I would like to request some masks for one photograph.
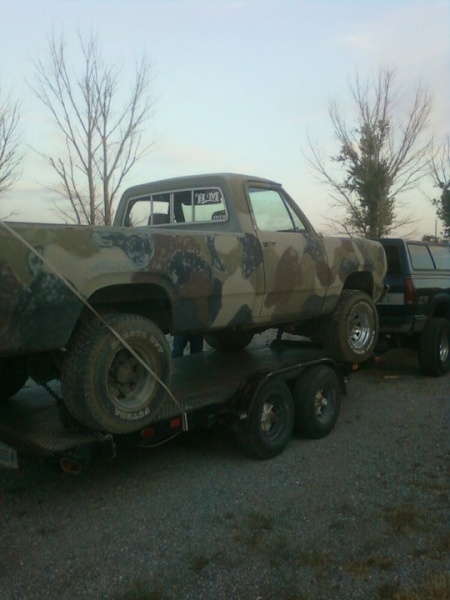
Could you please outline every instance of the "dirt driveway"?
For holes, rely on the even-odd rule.
[[[0,507],[3,527],[0,543],[0,598],[4,599],[103,599],[282,600],[450,599],[450,378],[432,379],[419,375],[413,355],[395,350],[385,355],[379,364],[371,363],[352,375],[336,427],[329,436],[319,441],[293,440],[282,455],[270,461],[254,461],[243,456],[231,435],[219,429],[185,434],[163,446],[149,450],[120,449],[117,460],[93,467],[80,477],[71,477],[48,465],[27,463],[17,472],[0,470]]]

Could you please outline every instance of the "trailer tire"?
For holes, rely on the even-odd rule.
[[[91,322],[86,324],[82,337],[82,343],[73,349],[72,360],[67,360],[64,366],[63,393],[69,412],[87,426],[111,433],[122,434],[134,432],[146,426],[155,419],[166,396],[166,391],[158,379],[166,385],[170,384],[172,366],[169,346],[163,333],[156,324],[143,317],[129,314],[116,314],[105,317],[105,322]],[[114,329],[149,367],[151,372],[145,369],[136,358],[111,331],[109,327]]]
[[[293,395],[295,415],[294,428],[295,433],[303,437],[311,439],[318,439],[326,436],[332,431],[338,419],[340,410],[340,382],[334,369],[325,364],[309,369],[298,378],[295,384]]]
[[[433,376],[440,376],[450,372],[450,321],[444,318],[432,318],[423,331],[420,338],[418,353],[418,357],[420,370],[424,375]]]
[[[243,429],[239,435],[240,442],[245,451],[254,458],[264,460],[272,458],[282,453],[291,437],[294,423],[294,407],[291,392],[284,381],[276,378],[268,381],[257,391],[252,400]]]
[[[243,331],[228,331],[224,332],[220,332],[206,335],[204,340],[214,349],[220,351],[231,352],[245,349],[251,342],[254,336],[253,332]]]
[[[0,402],[8,399],[15,395],[25,384],[28,378],[28,374],[25,362],[22,358],[6,358],[0,360]]]
[[[344,290],[334,311],[325,319],[323,335],[324,345],[330,356],[339,361],[354,363],[364,362],[372,355],[377,341],[379,325],[376,307],[371,297],[367,294],[358,290]]]

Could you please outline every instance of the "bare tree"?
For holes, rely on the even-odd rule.
[[[20,119],[20,112],[19,103],[7,97],[2,102],[0,98],[0,195],[4,192],[16,181],[23,156],[20,152],[20,137],[18,128]]]
[[[371,79],[364,83],[357,76],[355,85],[350,87],[351,96],[355,109],[355,124],[349,127],[336,103],[332,101],[329,111],[335,137],[339,145],[339,153],[325,160],[321,152],[309,139],[307,160],[321,180],[331,188],[331,196],[336,207],[343,210],[344,218],[339,224],[345,232],[371,238],[386,236],[395,229],[411,222],[408,217],[400,218],[396,210],[397,196],[416,187],[428,166],[431,140],[421,141],[431,113],[431,99],[421,86],[417,88],[411,105],[403,120],[395,120],[396,98],[393,90],[394,72],[390,70],[381,70],[376,79]]]
[[[116,65],[108,66],[102,60],[96,38],[91,35],[87,43],[79,38],[83,59],[83,73],[77,74],[69,65],[64,38],[50,40],[47,60],[36,62],[37,83],[33,90],[49,111],[64,140],[65,151],[57,156],[42,153],[57,174],[58,184],[54,189],[68,200],[70,209],[59,209],[60,214],[76,223],[100,224],[111,225],[113,203],[118,190],[124,179],[139,159],[148,151],[149,147],[142,144],[142,133],[145,123],[150,117],[152,104],[149,98],[150,66],[144,58],[137,66],[133,83],[128,93],[119,87],[119,70]]]
[[[432,175],[435,186],[440,189],[440,196],[432,200],[432,204],[436,207],[436,216],[443,222],[444,228],[444,236],[450,239],[450,136],[447,136],[441,148],[437,153],[433,155],[432,162]]]

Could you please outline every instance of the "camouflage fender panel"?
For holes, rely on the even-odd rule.
[[[39,254],[87,300],[98,290],[114,286],[134,284],[159,286],[164,289],[171,301],[174,319],[173,326],[174,331],[211,329],[227,327],[230,322],[247,325],[251,324],[263,283],[262,261],[257,240],[252,235],[192,233],[149,232],[147,228],[101,228],[54,226],[41,227],[20,225],[17,230],[35,250],[35,254],[18,240],[14,239],[4,230],[0,231],[0,351],[2,355],[36,352],[64,347],[70,337],[83,306],[82,302],[72,293],[61,278],[40,261]]]
[[[367,239],[329,238],[323,239],[328,257],[330,280],[330,287],[324,307],[324,314],[332,311],[338,300],[347,279],[357,273],[366,273],[370,275],[372,286],[372,297],[375,302],[382,295],[384,288],[384,279],[387,268],[386,256],[380,244]]]

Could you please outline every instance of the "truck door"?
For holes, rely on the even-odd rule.
[[[279,189],[249,187],[248,194],[258,236],[262,248],[265,278],[265,290],[260,317],[264,321],[273,317],[273,321],[304,319],[315,317],[321,314],[324,297],[328,286],[328,270],[325,252],[321,241],[299,210],[297,211]]]

